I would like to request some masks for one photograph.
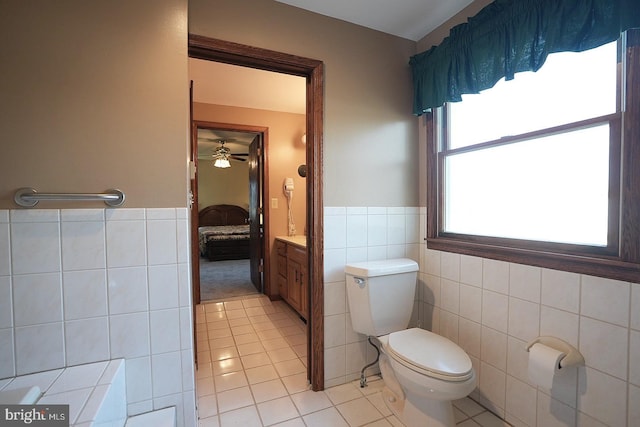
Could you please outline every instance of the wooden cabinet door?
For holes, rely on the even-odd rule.
[[[279,274],[277,277],[279,294],[284,300],[288,300],[288,285],[287,278]]]
[[[287,266],[287,260],[286,256],[278,254],[277,257],[277,270],[278,290],[279,294],[283,299],[288,300]]]
[[[291,262],[292,268],[287,270],[294,277],[288,276],[290,285],[289,290],[289,300],[291,301],[296,300],[292,304],[301,316],[307,319],[307,314],[308,308],[306,287],[308,286],[306,276],[307,265],[306,250],[290,245],[287,249],[288,266]]]
[[[300,264],[296,261],[289,258],[287,261],[287,273],[288,293],[288,297],[287,299],[290,304],[296,311],[300,312],[301,308],[301,298],[300,273],[301,271]]]

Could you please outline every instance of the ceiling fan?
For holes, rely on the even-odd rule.
[[[232,153],[231,150],[223,145],[227,142],[231,142],[233,140],[216,140],[208,139],[208,140],[220,143],[220,147],[216,148],[212,157],[215,160],[214,167],[227,168],[231,166],[229,160],[241,161],[243,162],[248,159],[242,157],[248,156],[248,153]]]

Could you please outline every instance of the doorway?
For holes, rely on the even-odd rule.
[[[195,35],[189,35],[189,53],[190,57],[300,76],[306,78],[306,97],[307,101],[306,114],[306,204],[307,228],[306,233],[308,243],[307,252],[307,281],[309,288],[307,334],[308,338],[308,367],[307,374],[313,390],[317,391],[324,389],[324,321],[323,258],[322,141],[323,127],[323,63],[320,61]]]
[[[195,185],[194,201],[197,201],[198,223],[191,226],[198,228],[192,233],[198,235],[197,257],[192,260],[194,271],[194,286],[199,287],[200,302],[232,299],[263,292],[262,266],[263,262],[263,233],[264,225],[262,213],[262,189],[264,180],[269,177],[263,177],[264,164],[263,149],[266,131],[260,127],[235,125],[193,120],[197,145]],[[199,90],[196,84],[194,90]]]

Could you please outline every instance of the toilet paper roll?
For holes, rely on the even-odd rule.
[[[554,377],[560,370],[560,361],[566,354],[555,349],[539,343],[535,343],[529,350],[529,355],[528,372],[529,378],[533,383],[551,390]]]

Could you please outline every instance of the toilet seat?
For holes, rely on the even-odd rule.
[[[420,328],[413,328],[395,332],[388,335],[387,345],[388,353],[393,359],[410,369],[424,375],[451,382],[465,381],[473,376],[473,370],[470,358],[460,347],[448,339]]]

